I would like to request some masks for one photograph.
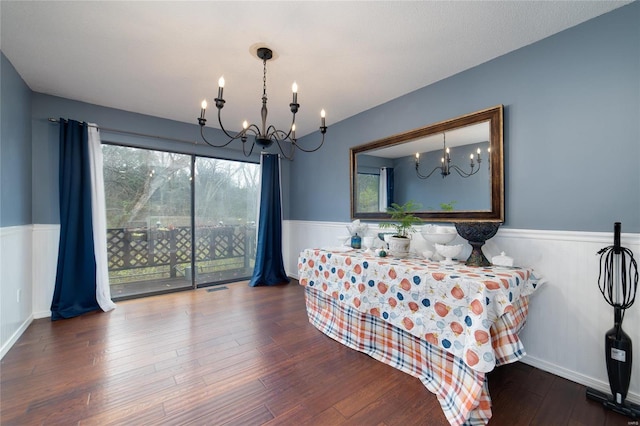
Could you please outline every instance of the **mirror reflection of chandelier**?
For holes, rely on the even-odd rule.
[[[482,163],[481,150],[482,149],[478,148],[475,158],[473,152],[470,156],[470,172],[466,172],[456,165],[451,163],[450,150],[446,144],[446,134],[443,132],[443,152],[440,165],[435,167],[428,175],[421,174],[419,169],[420,161],[420,153],[415,153],[415,167],[418,178],[423,179],[427,179],[438,170],[443,179],[444,178],[449,175],[452,170],[456,171],[461,177],[466,178],[476,174],[480,169],[480,164]],[[490,148],[487,149],[488,152],[490,156]],[[477,163],[477,169],[476,166],[476,161]]]
[[[245,120],[242,125],[243,129],[233,136],[224,127],[221,120],[221,111],[225,103],[223,98],[224,78],[219,79],[218,95],[215,99],[215,105],[218,110],[218,121],[220,128],[229,139],[224,143],[217,145],[210,142],[204,136],[204,128],[206,124],[205,114],[207,106],[206,100],[202,100],[201,114],[198,120],[200,127],[202,139],[210,146],[220,148],[225,147],[235,140],[240,139],[242,143],[243,152],[245,156],[250,156],[256,144],[264,149],[270,146],[275,142],[283,156],[292,160],[296,148],[304,152],[315,152],[323,145],[327,128],[325,122],[325,110],[321,110],[321,124],[319,128],[322,135],[320,145],[312,149],[306,149],[297,144],[295,118],[300,106],[297,102],[297,85],[294,81],[292,86],[293,98],[289,105],[292,113],[292,122],[288,130],[279,130],[273,125],[267,125],[267,113],[266,74],[267,70],[266,65],[267,61],[273,57],[273,53],[271,49],[264,47],[259,47],[256,54],[263,62],[263,89],[261,115],[261,125],[250,124]],[[254,136],[250,150],[246,152],[246,144],[249,134]],[[286,154],[280,142],[288,142],[292,145]]]

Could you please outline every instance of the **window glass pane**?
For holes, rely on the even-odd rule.
[[[257,164],[209,158],[197,157],[195,167],[195,220],[196,228],[195,255],[197,284],[205,284],[249,278],[252,274],[255,258],[257,207],[259,187],[259,176],[260,166]]]
[[[370,174],[358,173],[357,176],[357,212],[379,212],[379,188],[380,176],[376,174]]]
[[[191,204],[190,199],[191,171],[191,156],[187,155],[112,145],[103,145],[107,230],[107,242],[111,291],[114,298],[157,292],[192,286],[191,281],[185,276],[186,266],[191,264]]]

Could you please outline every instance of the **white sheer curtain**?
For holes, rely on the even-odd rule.
[[[91,191],[92,213],[94,244],[96,263],[96,299],[100,307],[104,311],[110,311],[116,307],[115,303],[111,300],[108,271],[108,265],[106,231],[106,210],[103,173],[103,157],[99,132],[96,124],[88,123],[89,156],[91,179]]]
[[[388,182],[387,168],[385,167],[380,168],[379,183],[379,212],[387,212],[388,204],[388,187],[387,180]]]

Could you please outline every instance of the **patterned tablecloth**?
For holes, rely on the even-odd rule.
[[[537,287],[538,281],[530,268],[468,267],[461,263],[446,265],[417,258],[381,258],[361,250],[331,249],[307,249],[300,253],[298,268],[300,285],[307,287],[307,307],[311,322],[322,331],[339,341],[420,378],[428,389],[437,395],[447,418],[453,424],[485,424],[491,416],[490,400],[483,375],[498,365],[516,361],[526,354],[517,334],[526,320],[528,297]],[[372,339],[365,336],[385,328],[385,324],[393,325],[398,332],[396,341],[374,348]],[[420,354],[416,354],[416,341],[421,343]],[[412,341],[410,350],[400,342]],[[392,355],[385,346],[394,348]],[[460,373],[452,375],[453,367]]]

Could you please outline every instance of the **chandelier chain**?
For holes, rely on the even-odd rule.
[[[267,59],[263,60],[263,97],[266,97],[266,77],[267,69],[266,64],[266,60]]]

